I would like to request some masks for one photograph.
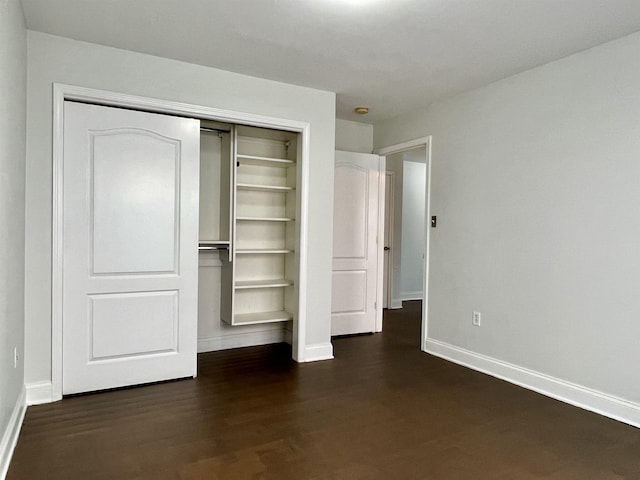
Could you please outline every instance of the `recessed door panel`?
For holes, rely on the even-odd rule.
[[[334,315],[349,313],[366,313],[366,300],[367,274],[366,270],[354,271],[333,271],[332,296],[332,309]]]
[[[111,273],[126,274],[143,272],[150,273],[177,272],[177,260],[176,215],[179,210],[179,193],[180,143],[176,140],[157,135],[142,129],[123,129],[114,131],[96,132],[91,133],[92,158],[91,179],[93,258],[93,274]]]
[[[334,227],[340,234],[334,236],[333,257],[337,259],[343,258],[360,259],[366,259],[369,228],[368,221],[369,197],[369,171],[354,164],[336,165],[334,193],[336,200],[334,204]]]
[[[178,351],[177,335],[178,319],[178,291],[154,292],[93,295],[89,296],[89,362],[122,359],[129,357],[174,353]]]

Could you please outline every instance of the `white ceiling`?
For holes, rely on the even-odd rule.
[[[260,77],[337,92],[337,117],[374,123],[431,103],[435,100],[477,87],[625,35],[640,30],[640,0],[22,0],[28,28],[85,41],[157,55]],[[356,116],[351,110],[358,105],[370,106],[370,114],[364,117]]]

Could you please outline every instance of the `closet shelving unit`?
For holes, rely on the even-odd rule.
[[[295,252],[296,224],[296,158],[297,154],[296,135],[286,132],[250,127],[236,126],[234,130],[233,166],[234,172],[233,181],[232,238],[228,276],[231,280],[231,308],[223,308],[222,318],[233,325],[244,325],[288,321],[292,319],[297,307],[295,283],[297,273]]]

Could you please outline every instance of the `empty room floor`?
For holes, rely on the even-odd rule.
[[[420,302],[405,302],[404,309],[385,313],[385,333],[334,339],[335,360],[300,365],[291,361],[287,345],[271,345],[203,354],[199,356],[199,378],[69,398],[54,404],[29,407],[7,480],[71,479],[225,479],[403,479],[640,479],[640,430],[419,352]]]

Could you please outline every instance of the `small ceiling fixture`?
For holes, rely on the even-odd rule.
[[[354,110],[355,113],[360,115],[364,115],[368,113],[369,112],[369,108],[367,107],[362,106],[358,107],[355,107]]]

